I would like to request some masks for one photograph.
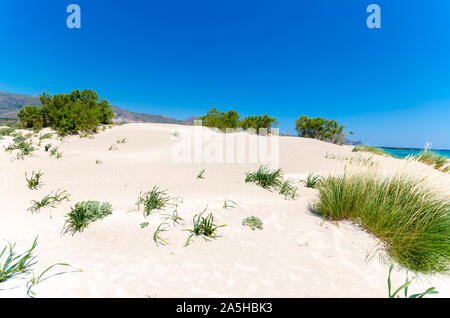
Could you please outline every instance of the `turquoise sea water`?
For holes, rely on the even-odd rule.
[[[417,155],[421,153],[425,149],[396,149],[390,148],[380,147],[388,153],[398,158],[404,158],[408,156],[409,155]],[[431,150],[434,152],[442,156],[444,156],[450,158],[450,150]]]

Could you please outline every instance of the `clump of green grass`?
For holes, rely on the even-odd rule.
[[[370,171],[366,172],[345,173],[341,176],[329,176],[320,183],[319,188],[320,197],[315,207],[316,211],[325,217],[334,220],[343,220],[348,219],[360,223],[362,227],[380,239],[389,258],[393,259],[403,267],[414,272],[431,273],[445,272],[449,271],[450,251],[450,195],[438,193],[427,186],[424,180],[413,179],[405,175],[396,175],[392,177],[383,177]]]
[[[205,168],[204,170],[203,168],[197,176],[197,179],[204,179]]]
[[[311,173],[310,173],[304,181],[303,179],[303,182],[307,188],[317,188],[323,178],[321,176],[315,175]]]
[[[447,157],[441,156],[435,152],[428,150],[424,150],[421,154],[414,158],[419,161],[423,163],[434,167],[434,168],[445,172],[450,171],[449,161]]]
[[[282,195],[284,195],[285,199],[292,198],[290,199],[295,199],[296,195],[297,195],[298,185],[294,185],[294,181],[290,180],[283,180],[281,184],[280,183],[279,193]]]
[[[263,223],[261,219],[257,217],[253,216],[245,218],[242,222],[243,227],[244,226],[248,226],[253,230],[255,230],[257,227],[259,230],[263,230]]]
[[[39,136],[39,140],[49,139],[52,138],[53,134],[54,133],[47,133]]]
[[[358,145],[353,148],[352,152],[367,152],[376,154],[380,155],[384,155],[389,156],[389,155],[387,152],[380,148],[371,146],[363,145]]]
[[[52,146],[51,144],[47,144],[44,146],[45,152],[48,152],[49,150]]]
[[[172,221],[173,225],[178,224],[182,221],[183,221],[183,218],[180,217],[178,213],[178,209],[177,208],[169,214],[162,214],[162,216],[166,216],[166,220],[170,220],[169,219]]]
[[[187,247],[194,236],[202,236],[206,242],[209,239],[217,239],[216,230],[219,228],[226,226],[227,225],[223,225],[217,226],[219,225],[214,224],[214,217],[211,212],[206,218],[202,216],[206,211],[206,207],[205,210],[199,214],[193,217],[193,229],[187,229],[183,231],[188,231],[191,233],[188,238],[184,246]]]
[[[112,207],[110,203],[101,203],[97,201],[89,201],[85,202],[77,203],[66,216],[66,221],[63,227],[62,232],[72,232],[73,235],[77,232],[82,232],[90,223],[104,218],[112,213]]]
[[[116,143],[119,144],[125,144],[127,142],[127,138],[120,138],[116,140]]]
[[[60,159],[62,156],[62,152],[57,151],[60,149],[57,147],[55,147],[51,149],[50,154],[50,155],[55,157],[56,159]]]
[[[251,172],[247,173],[245,181],[246,183],[251,182],[255,183],[260,186],[264,188],[269,190],[277,188],[282,184],[283,174],[281,169],[274,170],[270,170],[267,166],[260,166],[256,172]]]
[[[96,164],[102,164],[104,163],[100,160],[96,159]]]
[[[0,129],[0,136],[9,136],[16,131],[15,130],[14,128],[13,128],[4,128]]]
[[[0,284],[8,280],[13,278],[18,275],[25,274],[30,271],[30,269],[33,264],[33,258],[32,254],[37,245],[37,237],[33,243],[30,249],[21,254],[17,254],[14,250],[15,248],[15,244],[11,245],[8,241],[8,246],[5,246],[0,255]],[[2,260],[4,254],[6,258],[3,262]],[[7,255],[5,253],[9,247]]]
[[[55,194],[51,193],[39,201],[33,200],[31,201],[32,205],[28,209],[32,214],[39,211],[41,209],[50,206],[54,208],[56,207],[55,205],[60,203],[65,200],[69,200],[70,194],[68,194],[66,190],[62,191],[58,190]]]
[[[336,159],[336,155],[335,155],[331,153],[326,152],[328,153],[325,154],[325,158],[328,159]]]
[[[40,180],[43,175],[44,174],[40,171],[36,173],[33,171],[31,176],[29,179],[27,173],[25,173],[26,180],[28,188],[32,190],[36,190],[41,184]]]
[[[391,273],[394,267],[394,264],[391,264],[389,271],[388,280],[388,297],[391,298],[395,298],[395,297],[399,298],[401,297],[397,294],[403,290],[404,290],[404,294],[405,298],[422,298],[426,295],[437,294],[440,292],[436,291],[435,292],[435,287],[428,288],[427,290],[421,293],[415,294],[408,296],[408,289],[415,277],[413,277],[410,281],[408,278],[408,272],[406,272],[406,280],[404,284],[402,285],[396,290],[391,294]]]
[[[280,194],[284,195],[285,199],[290,198],[295,199],[299,185],[295,186],[293,180],[283,180],[283,173],[281,169],[271,170],[265,166],[260,166],[256,172],[247,172],[245,182],[252,182],[270,191],[274,190],[278,190]]]
[[[171,197],[167,194],[167,190],[159,190],[160,187],[154,186],[152,190],[144,193],[140,193],[138,200],[136,204],[139,211],[143,207],[144,216],[149,216],[153,210],[160,210],[166,206],[170,203]]]

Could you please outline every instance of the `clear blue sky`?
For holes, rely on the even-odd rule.
[[[241,1],[229,0],[140,1],[82,0],[15,0],[2,2],[0,9],[0,90],[30,94],[70,92],[74,89],[92,88],[113,104],[134,111],[166,115],[181,119],[194,115],[202,115],[213,105],[222,110],[235,109],[245,115],[268,113],[279,120],[281,131],[294,133],[294,120],[301,115],[320,116],[337,120],[356,133],[352,138],[373,145],[422,147],[428,140],[436,148],[450,148],[450,1],[446,0],[345,0]],[[366,27],[366,6],[371,3],[380,4],[382,11],[382,29],[371,30]],[[82,11],[82,28],[74,31],[66,27],[66,7],[71,3],[80,4]]]

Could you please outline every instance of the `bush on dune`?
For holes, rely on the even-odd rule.
[[[83,231],[90,223],[104,218],[112,213],[112,207],[110,203],[101,203],[97,201],[89,201],[85,202],[76,203],[76,204],[66,216],[66,221],[63,227],[62,231],[66,232],[70,232],[74,233]]]
[[[343,132],[345,127],[345,126],[340,125],[334,120],[328,120],[324,118],[316,117],[318,118],[309,118],[305,115],[301,115],[296,121],[296,129],[300,137],[312,138],[337,144],[344,144],[346,134]],[[353,132],[349,132],[349,134],[353,134]]]
[[[447,272],[449,268],[450,254],[450,198],[448,194],[441,195],[433,191],[421,180],[413,179],[405,175],[399,175],[392,177],[383,177],[371,172],[350,173],[346,172],[343,176],[330,176],[322,181],[319,186],[320,197],[315,207],[315,211],[332,220],[350,220],[360,223],[362,227],[380,239],[388,255],[403,267],[414,272],[431,273]]]
[[[271,117],[266,114],[263,116],[248,116],[242,120],[240,119],[241,117],[236,111],[232,110],[225,112],[221,112],[214,107],[212,109],[208,110],[207,114],[201,117],[202,125],[208,127],[214,127],[224,131],[228,128],[235,129],[239,128],[243,128],[244,130],[253,129],[259,134],[260,129],[267,129],[267,132],[270,133],[271,129],[277,125],[278,123],[276,119]]]
[[[27,106],[21,109],[18,114],[22,126],[29,128],[37,128],[50,127],[62,135],[79,133],[80,132],[96,132],[99,125],[106,124],[110,124],[114,114],[111,106],[107,100],[101,100],[95,92],[91,90],[76,90],[69,94],[62,94],[51,96],[45,93],[39,98],[43,106],[40,108],[36,106]]]

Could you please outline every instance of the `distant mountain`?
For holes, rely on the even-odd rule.
[[[114,121],[124,123],[165,123],[187,125],[193,125],[194,121],[198,117],[193,117],[183,120],[179,120],[169,117],[158,115],[139,113],[131,112],[121,108],[113,106],[113,109],[115,114]],[[42,106],[38,95],[30,95],[16,94],[8,92],[0,92],[0,118],[17,118],[17,114],[20,109],[21,108],[27,105],[36,106]]]

